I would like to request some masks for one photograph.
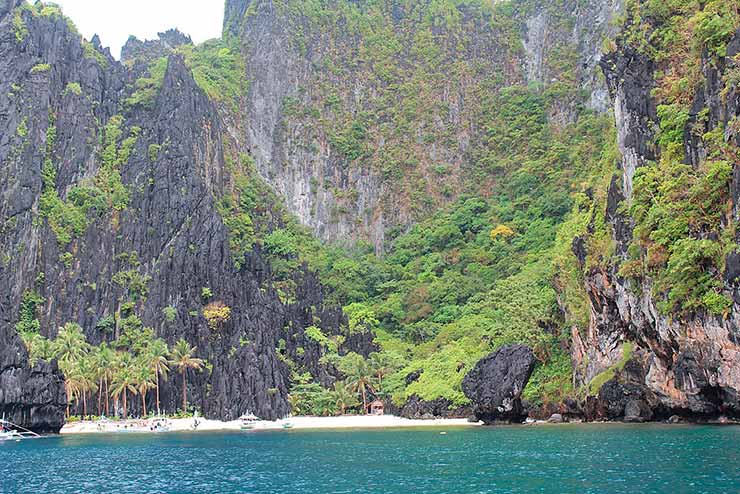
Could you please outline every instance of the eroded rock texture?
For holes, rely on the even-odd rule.
[[[324,289],[314,275],[303,269],[295,273],[296,298],[283,302],[272,285],[270,267],[259,249],[246,254],[238,270],[231,255],[226,229],[214,205],[225,184],[224,125],[216,107],[195,82],[181,56],[171,55],[161,87],[150,105],[126,104],[141,67],[129,68],[112,59],[96,41],[87,46],[62,16],[37,14],[13,0],[0,7],[0,250],[0,299],[4,305],[0,319],[0,412],[40,431],[59,429],[65,401],[61,376],[53,364],[29,368],[26,352],[14,329],[24,292],[33,290],[43,298],[39,313],[42,335],[54,338],[60,324],[78,322],[93,345],[119,335],[120,326],[100,323],[135,313],[171,345],[182,337],[198,348],[196,355],[208,360],[209,370],[188,375],[189,400],[208,416],[232,420],[248,410],[267,419],[289,414],[287,396],[290,371],[276,349],[282,339],[284,355],[315,374],[317,380],[330,385],[337,371],[319,363],[319,345],[303,335],[303,328],[318,324],[327,335],[336,334],[345,320],[341,310],[324,306]],[[119,208],[103,207],[87,215],[87,224],[65,241],[42,214],[41,193],[69,203],[72,189],[93,184],[103,165],[104,127],[119,117],[121,136],[116,143],[122,184],[129,192],[127,204]],[[202,315],[204,286],[231,309],[231,318],[216,328],[209,327]],[[179,379],[175,372],[161,387],[162,408],[172,411],[179,407]],[[183,36],[169,31],[158,44],[129,42],[130,54],[167,49],[167,43],[188,42]],[[374,346],[360,334],[344,345],[366,355]],[[120,156],[120,148],[127,137],[138,137],[125,160]],[[172,319],[163,317],[164,307],[175,311]],[[132,280],[146,281],[133,291]]]
[[[521,395],[530,377],[536,362],[534,355],[530,348],[522,345],[508,345],[501,348],[479,361],[474,368],[465,377],[462,384],[463,391],[472,404],[472,409],[476,419],[483,421],[487,424],[521,422],[526,418],[526,412],[522,406]]]
[[[343,242],[368,240],[381,252],[393,227],[405,228],[430,211],[456,198],[467,186],[468,171],[473,166],[485,136],[485,96],[498,88],[520,84],[551,85],[564,77],[558,57],[565,53],[573,54],[574,75],[589,96],[558,98],[551,111],[552,122],[571,122],[583,103],[603,112],[609,107],[606,88],[597,70],[603,39],[615,29],[609,22],[621,9],[621,2],[609,0],[582,2],[514,2],[512,14],[494,15],[474,2],[456,5],[450,21],[429,0],[368,5],[358,2],[347,8],[370,20],[367,28],[358,28],[351,16],[331,2],[318,2],[314,9],[262,0],[227,0],[223,34],[240,39],[251,87],[244,111],[249,118],[239,138],[252,151],[262,176],[286,198],[289,209],[321,238]],[[426,41],[431,41],[438,55],[433,64],[423,52]],[[386,46],[380,51],[375,50],[378,36]],[[408,198],[424,194],[424,204]]]
[[[673,415],[697,419],[709,419],[721,416],[740,417],[740,300],[738,293],[738,256],[731,253],[727,258],[722,293],[734,300],[731,309],[721,317],[700,312],[690,315],[665,315],[657,309],[651,279],[628,280],[618,276],[616,268],[592,268],[586,273],[585,282],[591,305],[591,323],[585,331],[574,330],[572,351],[576,367],[575,383],[586,384],[599,375],[611,378],[598,391],[598,397],[585,404],[589,418],[638,420],[665,419]],[[624,213],[624,205],[630,201],[635,170],[658,157],[659,150],[653,145],[656,126],[655,104],[651,95],[654,65],[646,56],[622,44],[602,62],[614,103],[621,155],[622,180],[612,180],[606,217],[613,229],[617,255],[626,260],[632,233],[631,218]],[[693,138],[721,123],[726,124],[740,115],[739,92],[723,75],[727,67],[726,59],[710,63],[705,55],[702,64],[703,80],[695,96],[684,137],[685,163],[695,166],[705,153],[699,139]],[[728,45],[728,59],[740,50],[740,34],[736,34]],[[737,180],[732,183],[732,209],[736,215],[738,201]],[[725,142],[738,143],[738,136],[727,126]],[[697,113],[705,112],[704,128],[697,130]],[[734,163],[734,176],[738,177],[738,164]]]
[[[9,324],[9,320],[5,318],[4,303],[0,308],[0,361],[0,416],[13,423],[22,425],[39,433],[59,431],[64,422],[64,410],[66,403],[66,396],[63,385],[63,376],[54,363],[39,362],[35,367],[30,367],[23,343]]]

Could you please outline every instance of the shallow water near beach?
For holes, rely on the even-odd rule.
[[[524,427],[423,429],[368,431],[305,431],[139,435],[102,435],[55,437],[19,442],[0,443],[0,492],[5,493],[297,493],[345,493],[424,494],[503,493],[736,493],[740,492],[740,426],[605,425],[601,424]]]

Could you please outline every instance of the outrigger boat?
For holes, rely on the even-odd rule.
[[[41,436],[29,430],[7,421],[4,417],[0,421],[0,442],[5,441],[19,441],[29,439],[41,438]]]
[[[170,421],[165,418],[158,417],[152,420],[150,424],[151,431],[156,433],[169,432],[170,430]]]
[[[239,419],[241,423],[239,428],[243,431],[256,429],[255,428],[260,419],[253,414],[249,413],[249,414],[242,415]]]
[[[290,420],[291,416],[287,416],[289,417],[284,417],[282,420],[278,421],[283,429],[291,429],[293,428],[293,424]]]

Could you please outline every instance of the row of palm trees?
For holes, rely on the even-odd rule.
[[[71,402],[81,405],[83,416],[87,416],[89,401],[97,393],[97,415],[110,415],[110,406],[112,398],[115,412],[121,404],[123,417],[128,419],[129,397],[140,396],[143,415],[148,415],[147,396],[154,389],[157,414],[161,414],[160,401],[160,383],[168,379],[169,372],[173,369],[182,376],[182,410],[187,411],[187,370],[201,371],[205,365],[205,360],[195,357],[196,349],[182,338],[171,348],[161,338],[155,338],[152,330],[147,328],[129,330],[117,341],[94,346],[89,344],[80,326],[74,323],[67,323],[59,331],[55,340],[48,340],[37,333],[22,335],[27,346],[32,360],[57,360],[65,378],[65,388],[67,396],[67,414],[69,418]]]

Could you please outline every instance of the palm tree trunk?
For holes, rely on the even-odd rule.
[[[83,410],[83,420],[85,420],[87,416],[86,396],[87,392],[86,390],[83,390],[82,394]]]
[[[364,414],[367,414],[367,409],[366,390],[364,384],[361,388],[362,392],[363,404],[363,408]]]
[[[105,383],[105,394],[106,400],[105,404],[106,412],[106,416],[110,416],[110,408],[109,410],[110,404],[110,399],[109,382],[106,376]]]
[[[161,415],[160,408],[160,403],[159,384],[159,368],[155,369],[156,381],[156,400],[157,416]]]
[[[147,415],[146,400],[146,389],[142,389],[141,392],[142,401],[143,413],[143,417],[146,417]]]
[[[98,416],[102,415],[102,404],[103,384],[103,377],[100,377],[99,382],[98,404],[97,408],[98,412]]]
[[[184,370],[182,371],[183,385],[182,391],[183,405],[183,413],[187,413],[187,401],[186,380],[186,371]]]
[[[124,388],[123,395],[123,416],[124,420],[127,419],[127,392]]]

